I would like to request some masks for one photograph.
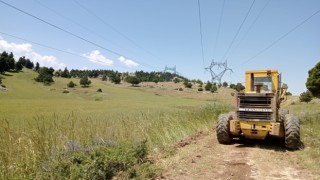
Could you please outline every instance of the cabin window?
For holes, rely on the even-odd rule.
[[[254,77],[254,82],[264,83],[263,84],[263,86],[261,88],[262,91],[272,91],[272,77]],[[254,89],[255,91],[257,90],[255,89]],[[255,86],[254,88],[256,88]]]

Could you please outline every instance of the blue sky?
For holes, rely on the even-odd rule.
[[[58,0],[54,1],[44,0],[1,0],[89,41],[97,45],[91,44],[0,3],[0,51],[12,51],[18,57],[23,55],[40,64],[57,68],[98,69],[110,69],[133,72],[137,70],[152,71],[163,71],[165,66],[171,67],[176,66],[179,73],[191,79],[211,80],[211,74],[203,69],[210,65],[212,59],[218,62],[228,61],[228,66],[233,69],[233,73],[227,72],[222,80],[231,83],[244,82],[244,70],[259,69],[277,69],[282,72],[283,80],[289,87],[289,91],[297,95],[306,90],[305,83],[308,75],[307,71],[313,67],[320,59],[320,12],[292,32],[291,30],[320,9],[320,1],[312,0],[200,0],[204,56],[202,60],[201,43],[197,0],[73,0]],[[252,3],[252,8],[242,26],[241,25]],[[37,43],[57,49],[63,52],[40,46]],[[274,43],[277,42],[264,52],[256,56],[260,52]],[[26,40],[22,40],[11,36],[16,36]],[[222,69],[215,68],[217,73]],[[284,35],[285,37],[278,41]]]

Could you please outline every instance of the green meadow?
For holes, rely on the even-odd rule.
[[[156,156],[165,157],[174,154],[173,144],[187,137],[200,131],[207,131],[215,127],[216,120],[219,114],[232,111],[232,97],[227,97],[230,92],[222,89],[212,95],[200,97],[198,92],[185,91],[188,95],[179,96],[169,90],[157,94],[156,86],[149,90],[142,88],[131,87],[129,84],[115,85],[99,79],[91,79],[92,83],[88,88],[79,87],[79,79],[54,78],[54,83],[49,86],[34,82],[34,78],[38,75],[34,71],[24,69],[24,72],[1,75],[2,83],[6,86],[6,90],[0,90],[0,179],[110,179],[114,178],[125,179],[148,179],[156,177],[159,170],[154,164],[152,159]],[[288,97],[287,101],[282,104],[282,108],[288,109],[300,118],[301,130],[301,139],[305,148],[294,152],[301,161],[305,167],[315,172],[320,168],[320,132],[320,103],[317,98],[308,103],[300,103],[298,97]],[[67,88],[67,84],[72,81],[78,85],[74,88]],[[100,88],[103,92],[96,92]],[[70,93],[62,93],[66,90]]]
[[[107,179],[117,176],[124,178],[143,177],[151,177],[155,171],[151,163],[148,159],[148,153],[150,149],[157,149],[166,151],[165,146],[176,142],[191,134],[199,131],[208,130],[214,127],[216,118],[220,113],[230,111],[231,108],[220,103],[190,98],[183,98],[149,93],[130,87],[114,85],[97,79],[91,79],[92,83],[89,88],[81,88],[79,84],[79,79],[73,79],[55,78],[53,85],[47,86],[35,82],[36,73],[30,70],[24,70],[24,72],[16,73],[7,73],[2,79],[8,90],[0,92],[0,173],[0,179],[75,179],[82,178],[86,179],[97,178]],[[78,86],[74,88],[67,88],[67,83],[73,80]],[[61,93],[66,89],[70,93]],[[103,92],[96,92],[100,88]]]

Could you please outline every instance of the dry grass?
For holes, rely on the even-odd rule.
[[[112,147],[121,152],[122,142],[130,142],[134,144],[145,141],[150,148],[160,148],[184,138],[186,136],[201,130],[207,130],[214,127],[216,117],[223,112],[229,111],[231,107],[216,103],[199,99],[169,96],[165,93],[157,95],[124,85],[119,86],[107,84],[93,78],[91,88],[77,88],[67,89],[71,92],[67,94],[62,93],[70,79],[55,79],[55,83],[50,86],[34,83],[32,79],[35,75],[31,70],[24,73],[15,74],[11,77],[7,77],[3,82],[8,86],[8,91],[0,93],[1,104],[0,113],[0,179],[52,179],[77,178],[81,171],[89,171],[95,161],[100,159],[106,167],[110,163],[110,159],[102,158],[96,154],[110,152],[105,150],[101,151],[99,147],[108,148]],[[130,150],[120,156],[114,156],[116,162],[127,163],[140,163],[133,160],[137,158],[131,154],[131,144],[124,146]],[[86,161],[79,164],[74,162],[75,158],[79,160],[79,156]],[[93,159],[85,159],[91,156],[83,156],[84,152],[93,154]],[[97,88],[102,88],[102,93],[96,93]],[[134,164],[133,165],[145,168],[144,165]],[[78,82],[76,78],[71,80]],[[118,151],[112,154],[119,154]],[[90,151],[86,152],[88,147]],[[116,167],[124,167],[120,165]],[[63,169],[67,169],[66,173]]]
[[[320,169],[320,148],[319,150],[320,144],[320,99],[313,99],[310,103],[299,102],[299,97],[289,97],[288,101],[286,102],[284,108],[290,109],[290,113],[296,114],[300,118],[301,139],[304,145],[304,149],[297,152],[301,161],[305,164],[307,168],[312,170],[316,172]]]

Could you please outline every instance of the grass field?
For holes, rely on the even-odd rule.
[[[171,144],[199,131],[206,131],[214,127],[217,117],[221,113],[233,110],[233,98],[230,94],[232,90],[221,88],[214,94],[197,91],[197,87],[190,89],[185,89],[181,92],[177,90],[183,84],[165,83],[142,83],[140,87],[131,87],[127,84],[116,85],[97,79],[91,79],[92,83],[89,88],[83,88],[79,86],[70,89],[66,85],[70,80],[79,85],[79,79],[71,79],[55,78],[55,83],[49,86],[33,81],[37,74],[29,69],[23,72],[1,75],[3,84],[8,88],[4,91],[0,91],[0,179],[108,179],[114,176],[121,178],[151,178],[157,170],[148,158],[148,154],[156,150],[171,154]],[[299,102],[298,97],[290,97],[282,106],[300,118],[301,128],[301,138],[304,144],[305,148],[295,153],[308,169],[316,171],[320,168],[320,123],[320,102],[316,99],[307,104]],[[61,93],[67,89],[70,93]],[[96,92],[100,87],[103,92]]]
[[[301,161],[305,164],[308,169],[312,169],[314,172],[318,172],[320,168],[320,111],[320,103],[319,99],[313,99],[310,103],[299,102],[299,97],[290,97],[287,102],[285,102],[284,108],[289,109],[290,113],[292,113],[299,117],[300,123],[301,139],[304,145],[304,149],[297,152]]]
[[[78,84],[80,79],[70,79],[56,78],[55,83],[49,86],[34,82],[35,72],[28,70],[22,73],[7,73],[3,80],[8,90],[0,92],[0,100],[1,104],[0,113],[0,173],[0,179],[40,179],[47,178],[54,179],[69,178],[73,179],[86,178],[110,177],[120,172],[128,172],[123,177],[138,176],[150,170],[141,170],[135,166],[144,167],[141,163],[147,164],[145,148],[162,148],[166,145],[177,141],[192,133],[202,130],[208,130],[214,126],[217,115],[230,110],[231,108],[216,102],[196,99],[170,96],[163,94],[146,92],[133,88],[119,87],[109,84],[98,79],[92,79],[92,85],[88,88],[79,87],[68,89],[69,93],[65,94],[61,92],[66,89],[66,84],[71,80]],[[108,175],[104,173],[108,171],[99,169],[95,166],[106,167],[112,170]],[[101,153],[101,148],[107,149],[106,153]],[[99,154],[108,154],[108,156],[99,156]],[[103,92],[96,92],[100,87]]]

